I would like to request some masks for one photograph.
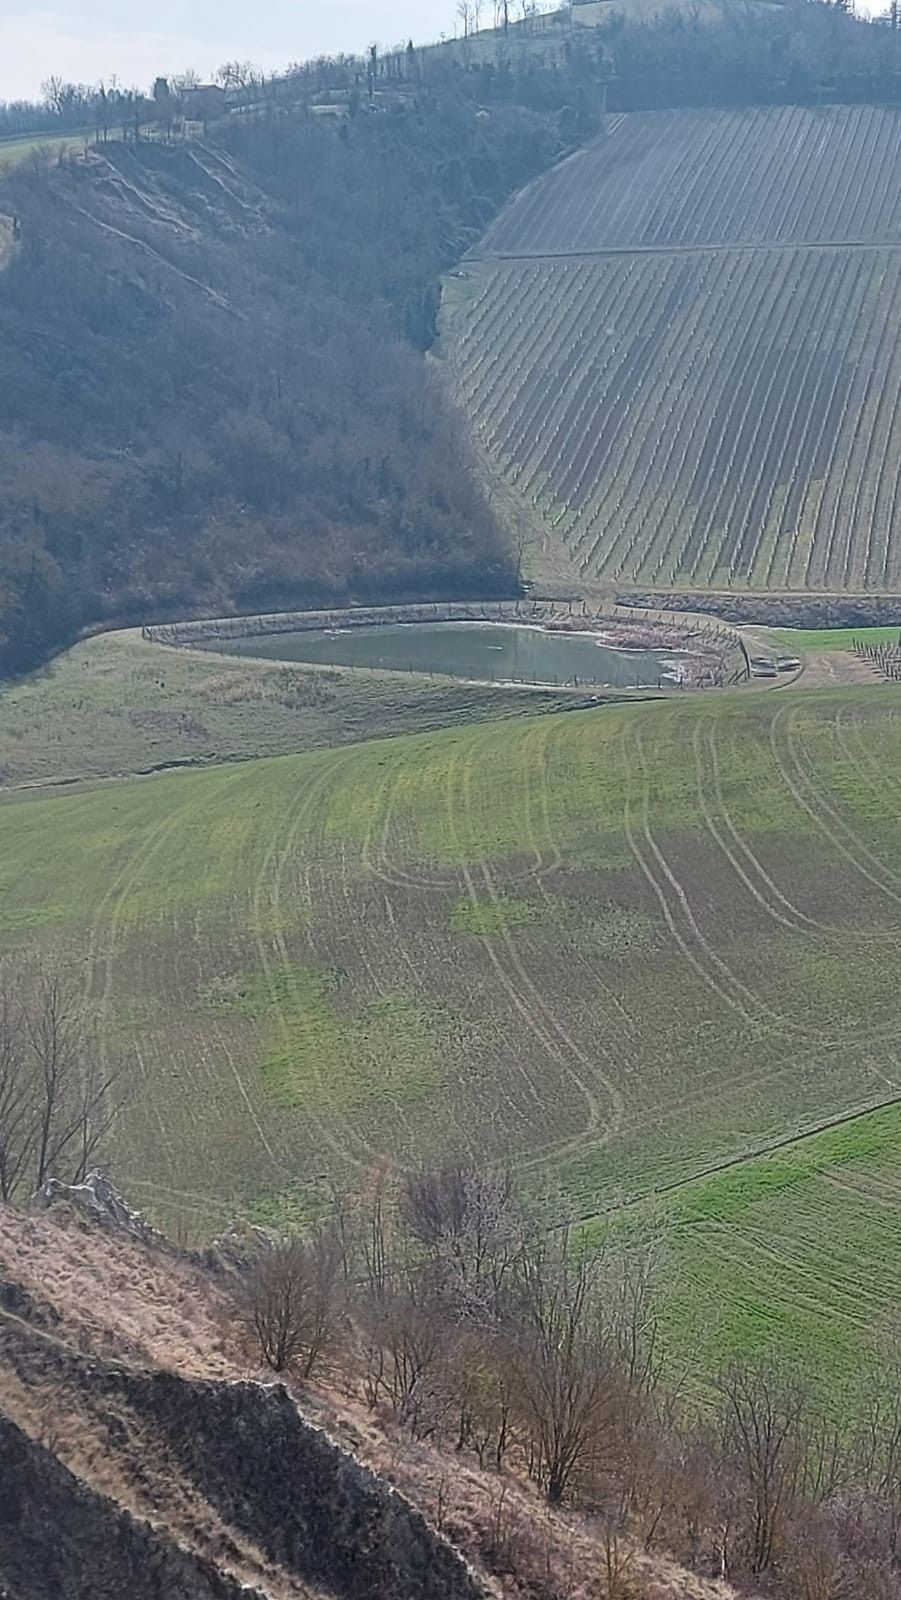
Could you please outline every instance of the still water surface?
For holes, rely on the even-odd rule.
[[[559,632],[508,624],[447,623],[386,624],[334,632],[302,631],[206,642],[204,647],[221,652],[280,660],[418,672],[475,680],[522,681],[553,685],[577,684],[588,687],[656,686],[664,674],[679,674],[678,651],[618,650],[600,644],[590,635]]]

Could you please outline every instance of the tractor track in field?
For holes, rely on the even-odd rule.
[[[894,1023],[863,1031],[858,1030],[851,1036],[813,1032],[772,1009],[749,988],[734,976],[726,963],[712,953],[709,943],[699,931],[695,920],[692,916],[688,925],[696,931],[704,951],[711,954],[718,970],[733,981],[747,1000],[756,1004],[764,1017],[758,1025],[758,1035],[794,1036],[798,1042],[819,1051],[832,1051],[879,1043],[896,1043],[901,1037],[898,1024]],[[714,990],[735,1009],[741,1005],[731,999],[712,974],[706,974],[674,926],[668,921],[668,925],[681,950]],[[657,859],[678,893],[681,888],[680,905],[688,906],[687,895],[673,873],[669,870],[662,853],[656,847],[648,828],[648,837]],[[647,875],[662,908],[666,899],[664,890],[646,861]],[[843,937],[846,930],[814,924],[814,930],[834,939]],[[862,940],[882,940],[889,936],[880,931],[871,933],[860,933]],[[648,794],[646,769],[642,767],[645,779],[644,796],[645,822],[647,822]],[[747,1019],[748,1011],[742,1006],[739,1013]],[[641,752],[640,736],[636,736],[636,744]],[[635,857],[642,865],[640,850]]]
[[[492,966],[515,1009],[543,1051],[573,1083],[588,1106],[590,1135],[602,1124],[600,1104],[590,1082],[599,1075],[597,1065],[588,1058],[554,1014],[526,969],[507,930],[502,929],[496,937],[484,934],[478,936]],[[502,909],[504,896],[509,890],[532,882],[542,886],[545,876],[561,867],[563,857],[555,843],[546,851],[530,836],[534,865],[505,876],[500,886],[486,861],[461,865],[455,877],[422,877],[399,868],[388,858],[388,845],[394,814],[397,783],[395,779],[388,790],[388,799],[380,831],[378,852],[373,851],[375,820],[369,827],[363,849],[364,865],[388,887],[444,894],[462,891],[473,907],[480,906],[477,878],[492,904]],[[471,786],[468,779],[475,741],[471,740],[457,748],[448,769],[446,810],[449,830],[456,852],[462,856],[455,819],[458,814],[452,794],[458,769],[462,766],[466,816],[472,815]],[[603,1136],[603,1143],[614,1136],[622,1116],[622,1101],[614,1081],[604,1074],[602,1083],[614,1109]],[[584,1137],[584,1133],[575,1141],[569,1139],[544,1148],[528,1158],[528,1165],[545,1164],[556,1155],[573,1150]],[[533,1104],[540,1109],[541,1099],[532,1076],[520,1061],[517,1070]],[[419,979],[420,973],[405,946],[401,945],[402,957],[411,973]],[[570,1063],[574,1060],[589,1074],[588,1080]],[[390,900],[385,899],[389,917],[393,916]]]
[[[862,775],[869,790],[876,795],[884,794],[885,786],[876,781],[872,775],[874,770],[881,772],[883,779],[892,775],[877,767],[865,747],[860,735],[860,722],[854,715],[850,719],[850,726],[859,749],[856,753],[849,744],[846,720],[844,714],[846,707],[839,706],[834,721],[837,740],[840,748],[856,777]],[[901,821],[901,813],[891,819],[896,822]]]
[[[279,1031],[286,1046],[291,1042],[291,1030],[279,990],[276,974],[279,970],[287,984],[292,980],[292,966],[280,919],[281,895],[286,865],[293,851],[302,825],[309,820],[311,811],[328,791],[329,781],[340,775],[353,756],[349,751],[332,764],[320,763],[321,769],[304,790],[295,808],[290,812],[282,834],[274,831],[255,883],[252,900],[255,943],[269,992]],[[348,1145],[341,1144],[322,1116],[311,1118],[323,1141],[341,1163],[362,1170],[377,1154],[347,1122],[343,1124],[348,1134]],[[275,960],[271,959],[263,929],[263,892],[270,869],[269,890],[274,932]],[[321,1065],[312,1051],[306,1064],[311,1068],[321,1095],[326,1094]],[[353,1143],[363,1151],[362,1156],[354,1156],[348,1146]],[[309,928],[307,936],[313,949]]]
[[[774,1010],[737,976],[727,962],[718,956],[702,932],[692,909],[688,895],[653,836],[650,825],[650,792],[647,769],[640,734],[635,733],[635,747],[642,775],[641,833],[653,860],[662,875],[663,883],[639,846],[631,821],[631,808],[627,791],[625,811],[625,826],[629,842],[642,873],[658,900],[671,933],[682,953],[712,990],[753,1028],[792,1034],[811,1043],[825,1042]],[[709,963],[708,967],[679,930],[664,883],[668,886],[697,946]],[[629,765],[623,737],[624,761],[628,773]]]
[[[220,1214],[225,1222],[233,1220],[234,1207],[220,1196],[189,1190],[178,1189],[152,1180],[129,1177],[128,1184],[130,1190],[145,1190],[154,1197],[167,1196],[172,1207],[183,1202],[186,1210],[190,1204],[196,1211],[216,1212]]]
[[[597,1078],[609,1099],[612,1113],[605,1128],[604,1142],[615,1136],[622,1122],[624,1111],[622,1095],[613,1080],[588,1057],[553,1011],[524,966],[508,928],[502,921],[501,938],[506,949],[510,965],[518,980],[543,1019],[551,1037],[555,1035],[570,1056],[588,1077],[584,1077],[570,1064],[562,1063],[569,1078],[584,1098],[589,1115],[586,1131],[589,1137],[603,1124],[600,1103],[590,1080]],[[499,907],[502,903],[489,864],[483,859],[478,869],[492,904]],[[463,788],[467,813],[471,810],[471,767],[467,763],[464,767]],[[613,1064],[605,1046],[598,1044],[598,1053]]]
[[[385,777],[382,786],[385,802],[377,849],[373,849],[376,820],[376,806],[372,807],[362,850],[362,858],[364,867],[388,887],[440,893],[450,893],[459,888],[459,875],[431,875],[426,876],[410,872],[389,860],[388,845],[396,809],[397,791],[401,781],[399,776]]]
[[[459,869],[452,875],[416,874],[398,865],[389,855],[389,845],[396,808],[396,797],[400,778],[385,781],[386,804],[379,833],[378,849],[374,850],[373,845],[376,827],[375,814],[371,816],[363,847],[363,862],[367,869],[388,887],[439,893],[459,893],[461,886],[461,874]],[[535,866],[514,873],[505,878],[505,887],[509,888],[539,879],[544,875],[558,869],[560,862],[559,852],[555,848],[549,860],[544,860],[542,852],[536,852]]]
[[[109,1058],[104,1034],[113,994],[115,961],[120,947],[120,931],[124,915],[136,887],[176,830],[181,820],[191,809],[190,802],[183,802],[152,828],[109,885],[97,909],[88,940],[87,970],[82,991],[82,1003],[91,1015],[96,1029],[96,1047],[102,1071],[106,1070]],[[146,1096],[147,1114],[155,1128],[171,1170],[176,1168],[174,1145],[159,1101],[163,1088],[152,1071],[148,1071],[140,1042],[134,1037],[130,1047],[137,1068],[142,1097]],[[232,1055],[226,1051],[232,1070],[241,1082]],[[98,954],[102,928],[104,937],[102,953]],[[102,969],[102,984],[97,989],[98,972]],[[113,913],[105,920],[105,914],[111,905]]]
[[[716,719],[711,719],[708,731],[708,744],[715,795],[721,818],[735,845],[765,888],[777,903],[787,911],[790,917],[796,919],[799,931],[806,929],[833,937],[844,937],[849,931],[856,937],[868,939],[874,937],[873,933],[862,930],[847,930],[821,923],[804,912],[782,893],[746,840],[736,827],[726,805],[722,789],[721,773],[716,733],[717,729]]]
[[[280,1030],[286,1043],[289,1036],[287,1021],[267,949],[263,931],[263,897],[264,885],[280,844],[280,836],[277,829],[273,829],[260,869],[255,878],[251,900],[251,918],[255,944]],[[310,804],[317,785],[315,779],[304,791],[295,811],[293,821],[289,820],[286,829],[287,844],[282,840],[283,849],[274,869],[274,886],[270,891],[270,904],[277,909],[280,890],[280,878],[291,844]],[[236,1073],[238,1087],[255,1127],[261,1143],[269,1156],[277,1173],[284,1175],[285,1170],[281,1159],[277,1157],[262,1127],[240,1073]],[[278,957],[284,967],[287,960],[283,937],[279,928],[275,936]]]
[[[834,808],[817,794],[810,775],[799,758],[796,739],[792,731],[792,724],[798,712],[795,707],[783,705],[774,713],[770,723],[770,743],[776,766],[786,786],[796,801],[842,857],[858,874],[880,892],[901,907],[901,894],[891,883],[901,886],[901,880],[876,857]],[[794,768],[794,777],[779,749],[777,730],[785,727],[786,753]],[[843,840],[837,829],[841,829],[845,836]]]
[[[287,827],[271,881],[270,896],[277,960],[286,983],[290,984],[292,971],[290,955],[284,935],[281,909],[285,872],[294,853],[301,828],[311,821],[354,755],[349,751],[333,763],[326,763],[324,770],[305,795]],[[346,1117],[341,1120],[342,1138],[338,1138],[332,1126],[321,1115],[313,1119],[323,1141],[343,1164],[363,1173],[385,1153],[365,1137],[354,1123]],[[346,909],[344,926],[355,930],[358,920],[351,907],[347,848],[345,843],[339,850],[341,897]],[[263,941],[258,947],[284,1040],[290,1041],[290,1029],[266,955]],[[355,941],[356,960],[369,979],[376,994],[386,999],[387,991],[368,954],[363,940],[357,937]],[[400,1100],[382,1083],[381,1097],[390,1103],[396,1125],[406,1128],[409,1141],[413,1143],[413,1131]],[[327,1087],[320,1062],[311,1056],[307,1063],[311,1068],[323,1101],[327,1098]],[[314,965],[321,956],[314,943],[312,931],[308,924],[307,939]],[[312,908],[314,893],[308,868],[306,876],[306,893]],[[272,857],[268,854],[263,869],[264,874]]]
[[[775,887],[756,859],[738,837],[723,812],[721,790],[714,771],[714,786],[718,804],[725,827],[731,832],[734,842],[743,853],[747,862],[770,891],[771,899],[767,897],[754,883],[717,825],[707,800],[702,748],[702,728],[705,724],[698,720],[693,730],[692,745],[694,755],[696,788],[699,807],[707,829],[746,890],[770,918],[794,934],[802,930],[803,923],[809,923],[809,919],[800,917],[797,911]],[[707,750],[711,755],[712,731],[708,729]],[[788,916],[778,908],[778,903],[785,905],[793,913]]]
[[[101,1016],[105,1015],[112,987],[112,970],[118,931],[128,899],[144,869],[158,852],[181,813],[189,808],[181,806],[154,826],[130,856],[108,886],[97,908],[88,936],[85,960],[87,966],[83,988],[83,1002],[86,1008],[99,1011]],[[95,992],[98,970],[103,965],[103,979],[99,993]],[[104,954],[97,955],[102,932],[104,936]],[[112,917],[106,919],[106,911],[112,905]]]
[[[383,1001],[388,1001],[389,990],[371,958],[365,938],[356,939],[356,960],[359,968],[367,977],[374,993]],[[343,921],[348,928],[357,928],[358,918],[354,912],[351,899],[347,845],[343,840],[339,848],[341,894],[345,909]],[[411,1148],[415,1143],[413,1131],[400,1098],[392,1091],[383,1077],[381,1087],[381,1097],[391,1108],[393,1118],[397,1127],[403,1131]]]
[[[590,1132],[601,1126],[600,1104],[593,1090],[567,1058],[570,1054],[595,1077],[598,1070],[578,1048],[552,1013],[523,966],[507,931],[502,942],[513,971],[508,970],[492,936],[482,932],[478,938],[499,981],[510,1002],[533,1038],[540,1053],[550,1059],[577,1090],[587,1106]],[[585,1130],[576,1135],[550,1143],[516,1162],[517,1171],[527,1171],[580,1150],[585,1142]],[[547,1115],[542,1098],[521,1057],[516,1058],[516,1070],[541,1118]],[[613,1105],[614,1115],[596,1142],[605,1143],[613,1136],[617,1118],[621,1113],[621,1101],[615,1085],[609,1080],[604,1083]],[[458,760],[448,770],[448,821],[455,844],[460,848],[455,825],[454,768]],[[473,870],[467,865],[461,869],[466,892],[472,906],[478,908],[480,901]],[[496,904],[496,887],[485,863],[481,863],[476,870],[489,897]],[[465,771],[458,787],[470,805],[468,779]]]
[[[896,1215],[901,1201],[901,1191],[897,1186],[889,1193],[880,1193],[878,1186],[864,1187],[849,1180],[843,1173],[823,1172],[822,1181],[859,1201],[868,1207],[877,1206]]]
[[[778,1252],[753,1238],[748,1230],[722,1225],[711,1225],[705,1232],[705,1244],[714,1255],[734,1269],[747,1272],[749,1256],[757,1256],[767,1263],[781,1265],[786,1272],[793,1271]],[[809,1281],[811,1275],[809,1271],[803,1274],[792,1272],[793,1281],[792,1306],[818,1317],[822,1317],[825,1297],[829,1294],[831,1284],[823,1283],[819,1294],[800,1288],[802,1276]],[[830,1315],[865,1334],[871,1327],[870,1318],[841,1306],[837,1301],[845,1296],[840,1292],[829,1300]],[[738,1250],[729,1248],[729,1241],[740,1246]]]
[[[554,837],[550,814],[548,744],[562,740],[563,730],[559,725],[555,730],[548,727],[532,730],[521,740],[524,760],[532,740],[540,741],[541,760],[529,762],[525,776],[524,799],[527,831],[537,857],[541,853],[538,845],[531,796],[531,776],[537,771],[544,831],[549,844],[552,866],[536,876],[538,890],[548,914],[548,922],[552,924],[555,910],[546,882],[549,871],[562,872],[564,868],[563,855]],[[577,946],[569,942],[567,949],[567,971],[571,973],[576,967],[586,973],[586,983],[603,988],[605,1001],[616,1014],[622,1027],[634,1046],[638,1033],[634,1019],[604,979],[599,974],[597,964]],[[630,1052],[630,1061],[635,1061],[634,1047]]]
[[[112,997],[114,965],[119,949],[119,934],[124,914],[136,885],[169,838],[182,815],[190,808],[181,804],[151,830],[109,885],[97,909],[88,939],[87,968],[82,989],[82,1005],[90,1017],[101,1074],[108,1073],[109,1057],[105,1035]],[[156,1118],[161,1141],[171,1162],[173,1158],[172,1144],[158,1107],[153,1076],[145,1071],[143,1053],[135,1039],[131,1046],[131,1052],[138,1067],[141,1086],[149,1096],[150,1114]],[[97,955],[101,926],[106,911],[111,905],[112,914],[104,928],[105,936],[103,954]],[[102,984],[96,993],[98,968],[102,968]]]
[[[696,724],[692,742],[695,755],[698,803],[707,828],[749,892],[767,913],[790,932],[803,936],[822,936],[831,941],[852,939],[875,944],[893,936],[881,930],[852,928],[826,924],[800,910],[779,888],[736,827],[726,807],[722,789],[716,739],[716,723],[714,719],[705,719],[707,730],[706,746],[720,821],[731,837],[734,848],[723,838],[706,798],[701,745],[701,729],[705,724],[702,720]],[[736,850],[743,856],[749,870],[756,875],[764,890],[757,888],[737,857]]]
[[[641,874],[659,904],[667,929],[680,952],[702,981],[717,997],[734,1011],[752,1028],[756,1026],[756,1021],[739,1001],[713,977],[683,937],[677,925],[668,899],[656,877],[646,861],[638,842],[632,820],[632,806],[628,791],[632,782],[632,768],[627,751],[628,737],[625,730],[621,736],[621,750],[626,783],[623,823],[626,840]],[[643,828],[646,824],[645,809],[647,805],[647,795],[645,791],[643,801]]]
[[[532,1014],[527,1002],[523,1000],[496,953],[492,939],[487,935],[479,933],[478,937],[497,976],[514,1007],[534,1039],[544,1053],[548,1053],[559,1062],[559,1054],[550,1047],[546,1037]],[[448,765],[448,778],[447,811],[449,827],[455,847],[459,850],[459,841],[454,819],[455,815],[453,787],[455,762]],[[534,1081],[521,1059],[517,1063],[517,1072],[525,1087],[529,1098],[540,1113],[543,1102]],[[473,908],[478,910],[479,900],[471,870],[465,865],[460,869],[465,891]]]

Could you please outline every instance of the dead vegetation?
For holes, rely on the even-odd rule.
[[[700,1410],[665,1386],[656,1357],[653,1260],[579,1249],[523,1212],[508,1178],[460,1168],[414,1176],[396,1193],[380,1181],[307,1241],[231,1234],[201,1259],[146,1231],[103,1225],[70,1201],[43,1213],[0,1208],[0,1413],[104,1500],[164,1528],[177,1549],[267,1597],[354,1593],[348,1573],[317,1590],[309,1550],[282,1534],[294,1511],[261,1482],[295,1415],[280,1386],[245,1381],[276,1370],[324,1446],[317,1472],[352,1473],[359,1461],[415,1506],[439,1541],[434,1559],[456,1546],[476,1573],[474,1593],[519,1600],[727,1600],[737,1594],[819,1600],[894,1600],[899,1591],[901,1391],[890,1370],[875,1376],[856,1431],[820,1414],[800,1384],[775,1367],[745,1366],[722,1374],[716,1398]],[[350,1523],[317,1502],[336,1539],[351,1538]],[[379,1578],[369,1593],[397,1599],[404,1592]],[[319,1449],[303,1431],[292,1450]]]
[[[238,1386],[255,1372],[233,1318],[236,1278],[254,1240],[232,1240],[206,1260],[189,1255],[152,1236],[143,1238],[85,1217],[77,1206],[63,1203],[44,1213],[0,1207],[0,1412],[103,1498],[166,1529],[177,1547],[272,1598],[338,1592],[291,1577],[256,1541],[238,1533],[217,1502],[173,1458],[170,1437],[141,1415],[127,1378],[130,1373],[176,1372],[181,1379],[219,1379]],[[617,1590],[602,1586],[601,1557],[629,1570],[629,1595],[655,1600],[712,1600],[732,1591],[689,1574],[571,1507],[552,1507],[506,1455],[498,1471],[495,1442],[479,1462],[474,1394],[481,1391],[480,1368],[473,1367],[466,1441],[458,1451],[432,1424],[427,1393],[437,1398],[437,1386],[412,1382],[411,1353],[426,1357],[421,1325],[402,1335],[400,1297],[395,1303],[394,1350],[373,1406],[366,1403],[357,1336],[349,1336],[343,1271],[328,1297],[341,1335],[325,1350],[312,1382],[297,1387],[302,1412],[419,1508],[436,1532],[465,1552],[484,1594],[596,1600]],[[416,1203],[424,1248],[444,1253],[443,1236],[429,1235],[428,1206],[437,1197],[423,1192]],[[455,1251],[461,1281],[477,1292],[468,1248]],[[370,1235],[375,1273],[383,1244],[377,1226]],[[389,1393],[408,1400],[408,1413],[390,1404]],[[371,1591],[396,1600],[397,1591],[389,1587]],[[308,1276],[316,1251],[300,1259]],[[474,1354],[475,1344],[461,1341],[460,1353]],[[482,1203],[498,1191],[484,1187]]]
[[[82,1181],[99,1146],[113,1124],[122,1101],[117,1066],[108,1064],[90,1034],[80,992],[60,968],[48,964],[23,968],[7,962],[0,966],[0,1202],[39,1190],[51,1174],[76,1183]]]
[[[322,1352],[329,1344],[321,1324],[331,1318],[332,1344],[317,1374],[357,1413],[362,1402],[382,1440],[375,1448],[380,1469],[394,1477],[509,1594],[545,1600],[632,1600],[666,1592],[668,1561],[682,1564],[674,1593],[712,1594],[726,1581],[788,1600],[888,1600],[901,1594],[896,1521],[901,1505],[898,1384],[882,1370],[872,1376],[863,1432],[823,1410],[804,1383],[778,1363],[743,1363],[721,1372],[705,1402],[675,1391],[658,1355],[654,1252],[589,1243],[521,1205],[509,1176],[458,1167],[408,1176],[394,1192],[380,1179],[303,1251],[293,1240],[266,1251],[243,1281],[262,1314],[258,1354],[272,1361],[270,1271],[277,1262],[282,1293],[293,1272],[294,1308],[303,1305]],[[313,1373],[309,1331],[293,1370]],[[333,1262],[324,1297],[317,1261]]]

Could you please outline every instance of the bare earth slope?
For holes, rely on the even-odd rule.
[[[271,1600],[485,1600],[536,1595],[511,1569],[495,1575],[486,1563],[499,1480],[456,1454],[450,1462],[433,1448],[391,1435],[341,1393],[305,1393],[302,1410],[283,1386],[254,1382],[230,1358],[222,1338],[228,1277],[143,1230],[113,1225],[65,1199],[45,1214],[0,1207],[0,1598],[6,1600],[141,1600]],[[589,1524],[542,1510],[534,1497],[512,1477],[503,1481],[510,1526],[541,1521],[550,1573],[559,1559],[574,1600],[594,1594],[600,1554]],[[735,1600],[729,1587],[690,1575],[662,1558],[636,1551],[635,1600]],[[435,1532],[436,1508],[466,1556]]]
[[[243,1591],[264,1600],[314,1600],[318,1597],[477,1600],[487,1592],[448,1544],[435,1535],[411,1505],[302,1417],[285,1388],[237,1380],[236,1370],[224,1363],[214,1324],[223,1311],[222,1284],[159,1240],[125,1235],[63,1208],[62,1220],[0,1211],[0,1591],[20,1600],[82,1595],[84,1574],[92,1573],[91,1594],[101,1600],[227,1600]],[[49,1548],[39,1531],[50,1519],[59,1535]],[[199,1377],[205,1362],[216,1377]]]
[[[458,392],[490,471],[503,479],[515,516],[530,523],[544,550],[535,567],[574,577],[668,588],[840,593],[901,590],[901,185],[898,175],[901,112],[859,106],[643,113],[612,119],[606,136],[523,191],[497,220],[445,300],[445,332]]]

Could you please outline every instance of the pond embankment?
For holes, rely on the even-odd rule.
[[[160,643],[319,665],[450,677],[468,681],[566,687],[615,689],[718,686],[740,678],[744,665],[737,633],[707,618],[637,615],[589,608],[584,602],[530,597],[513,602],[464,602],[296,612],[174,624],[144,629],[145,636]]]

